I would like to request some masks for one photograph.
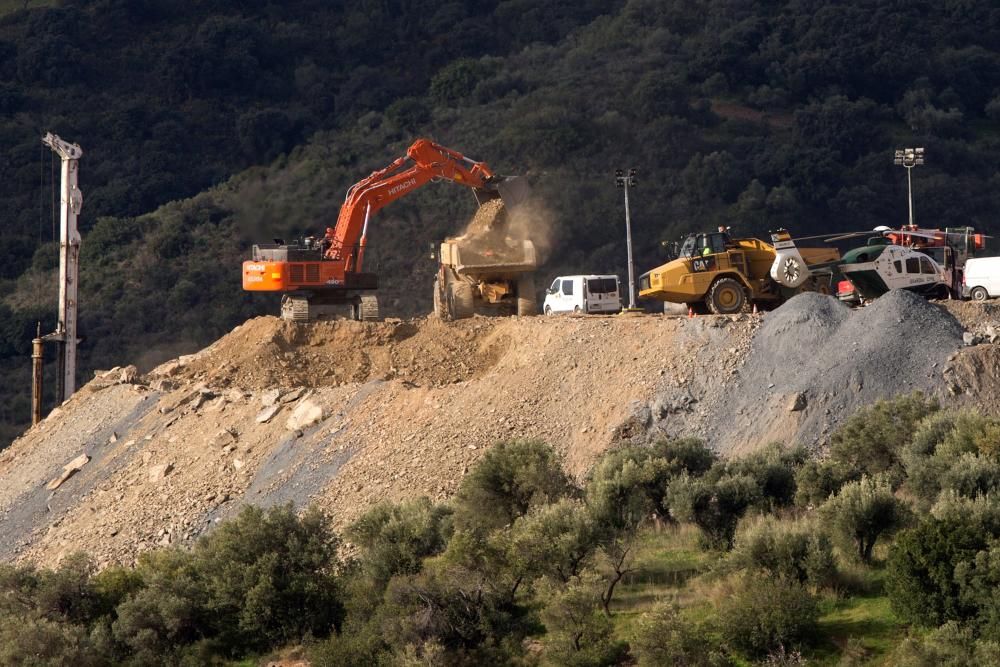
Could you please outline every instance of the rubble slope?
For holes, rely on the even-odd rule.
[[[582,478],[599,454],[621,440],[644,441],[664,435],[700,435],[724,455],[747,451],[774,439],[822,448],[825,436],[854,406],[917,388],[951,402],[996,410],[995,379],[1000,360],[994,313],[981,304],[933,305],[894,294],[866,309],[850,312],[830,298],[807,295],[763,316],[681,318],[661,316],[479,318],[447,324],[434,318],[374,323],[340,321],[297,326],[271,317],[251,319],[198,354],[179,358],[139,376],[132,367],[100,374],[65,404],[0,455],[0,558],[54,563],[76,549],[93,554],[100,564],[132,562],[138,553],[159,545],[188,543],[245,504],[317,503],[342,526],[376,502],[425,495],[441,500],[453,493],[466,471],[493,443],[510,438],[541,438],[559,449],[573,474]],[[975,346],[963,347],[963,328],[976,332]]]

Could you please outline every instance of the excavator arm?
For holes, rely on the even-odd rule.
[[[371,217],[383,207],[434,180],[445,179],[475,189],[480,202],[500,196],[494,184],[496,177],[486,164],[474,161],[456,152],[425,139],[418,139],[409,148],[406,155],[355,184],[348,190],[335,227],[327,228],[325,236],[326,249],[324,255],[326,259],[343,262],[345,272],[356,272],[362,269],[368,226]]]

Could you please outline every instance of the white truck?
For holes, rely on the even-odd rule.
[[[574,275],[557,277],[546,292],[542,311],[547,315],[564,312],[585,313],[618,313],[622,308],[619,278],[615,275]]]
[[[989,298],[1000,296],[1000,257],[989,257],[987,258],[971,258],[966,261],[963,274],[963,297],[970,298],[975,301],[984,301]]]

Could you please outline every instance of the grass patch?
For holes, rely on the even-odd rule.
[[[682,598],[687,583],[704,569],[711,556],[699,547],[699,530],[690,526],[670,526],[660,529],[650,529],[640,534],[635,550],[634,571],[625,577],[616,590],[611,606],[617,628],[625,637],[630,635],[635,620],[662,600]]]
[[[826,598],[821,605],[823,613],[819,620],[820,637],[815,649],[808,654],[812,665],[838,665],[846,655],[858,664],[880,665],[904,637],[907,625],[898,619],[892,611],[888,597],[880,595],[870,595],[838,599]]]

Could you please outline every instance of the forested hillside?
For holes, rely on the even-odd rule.
[[[505,173],[527,174],[548,211],[548,271],[624,271],[620,194],[612,185],[614,168],[637,167],[640,181],[632,205],[639,270],[660,262],[659,242],[687,231],[725,223],[752,234],[783,225],[799,234],[896,224],[905,220],[905,174],[891,162],[893,147],[926,145],[929,163],[913,174],[917,221],[931,226],[972,224],[994,232],[1000,193],[995,157],[1000,126],[1000,11],[987,2],[870,2],[859,8],[810,0],[765,3],[736,0],[697,2],[639,0],[563,2],[153,2],[105,0],[14,12],[0,19],[0,131],[6,159],[0,163],[3,239],[0,245],[0,362],[4,379],[0,441],[14,434],[27,415],[27,356],[36,318],[52,327],[54,299],[50,158],[38,138],[47,129],[84,146],[80,183],[84,193],[81,317],[84,370],[137,360],[151,362],[204,344],[253,313],[274,310],[275,302],[241,294],[238,267],[251,242],[317,230],[332,220],[347,186],[402,153],[413,138],[427,135]],[[372,232],[384,285],[384,312],[403,315],[429,311],[431,263],[423,249],[459,226],[473,205],[469,194],[444,183],[425,189],[381,213]]]

